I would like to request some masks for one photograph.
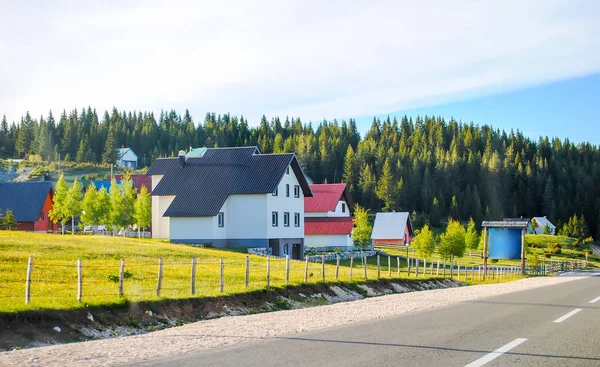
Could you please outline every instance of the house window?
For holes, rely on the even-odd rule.
[[[289,247],[288,247],[289,245],[288,244],[284,244],[283,247],[283,254],[284,256],[289,254]]]
[[[272,212],[272,225],[273,227],[277,227],[278,225],[278,212],[274,212],[276,211]]]
[[[294,196],[295,198],[299,198],[300,196],[300,189],[299,185],[295,185],[294,188]]]
[[[284,227],[289,227],[290,223],[290,213],[288,212],[284,212]]]
[[[345,203],[342,203],[342,213],[345,213],[346,211],[346,207]]]
[[[224,214],[223,212],[219,212],[217,217],[218,219],[218,227],[224,227]]]
[[[296,227],[300,227],[300,213],[294,213],[294,226]]]
[[[278,196],[278,188],[276,188],[274,192],[271,194],[274,196]]]
[[[286,174],[290,175],[289,174],[289,165],[286,170]]]
[[[289,197],[290,195],[290,189],[289,184],[286,184],[286,197]]]

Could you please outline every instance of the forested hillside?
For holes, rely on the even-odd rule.
[[[557,224],[565,223],[573,214],[583,215],[588,223],[590,234],[600,236],[600,153],[598,147],[587,143],[574,144],[566,140],[542,138],[536,142],[519,132],[495,130],[489,126],[480,126],[430,117],[375,120],[365,136],[361,137],[354,121],[324,121],[314,125],[304,123],[298,118],[262,118],[258,127],[250,127],[244,117],[209,114],[198,124],[186,110],[183,117],[174,111],[162,112],[157,118],[150,112],[105,112],[100,119],[95,110],[88,108],[64,113],[56,119],[51,113],[36,120],[27,113],[18,123],[9,124],[4,117],[0,129],[0,156],[5,157],[23,157],[38,153],[43,159],[100,162],[114,162],[116,148],[123,146],[131,147],[139,156],[141,165],[150,165],[155,158],[174,155],[179,149],[203,146],[213,147],[258,145],[263,153],[278,152],[296,152],[307,174],[316,182],[345,182],[349,184],[356,201],[371,209],[415,211],[435,224],[447,216],[465,220],[472,216],[478,223],[485,218],[500,219],[504,216],[547,216]]]

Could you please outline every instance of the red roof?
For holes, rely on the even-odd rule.
[[[353,217],[321,217],[317,218],[309,217],[305,217],[305,235],[347,235],[352,232],[353,224]]]
[[[131,180],[133,181],[138,193],[141,189],[142,185],[143,187],[144,185],[150,194],[152,191],[152,181],[151,177],[143,174],[132,174],[131,176]],[[117,175],[114,175],[115,180],[119,181],[122,180],[123,175],[119,174],[115,174]]]
[[[313,197],[305,197],[304,202],[305,208],[305,212],[324,212],[333,211],[342,197],[346,188],[346,184],[340,183],[342,184],[311,184],[310,187],[313,193]]]

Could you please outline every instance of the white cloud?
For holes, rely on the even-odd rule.
[[[214,2],[181,1],[124,3],[68,2],[58,7],[36,3],[0,3],[0,53],[3,66],[0,70],[0,112],[15,121],[27,110],[36,115],[90,105],[102,110],[111,108],[132,109],[189,108],[197,121],[208,111],[244,114],[255,124],[262,114],[300,116],[304,121],[380,114],[454,99],[466,94],[475,95],[600,72],[600,6],[592,1],[553,0],[484,2],[464,1],[352,1],[336,2],[314,1],[239,1]]]

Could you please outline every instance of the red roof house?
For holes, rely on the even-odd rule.
[[[352,213],[354,209],[354,205],[350,193],[345,184],[311,184],[310,187],[313,193],[313,197],[305,197],[304,201],[305,211],[305,243],[307,247],[336,248],[349,247],[353,246],[351,235],[353,227],[353,222]]]

